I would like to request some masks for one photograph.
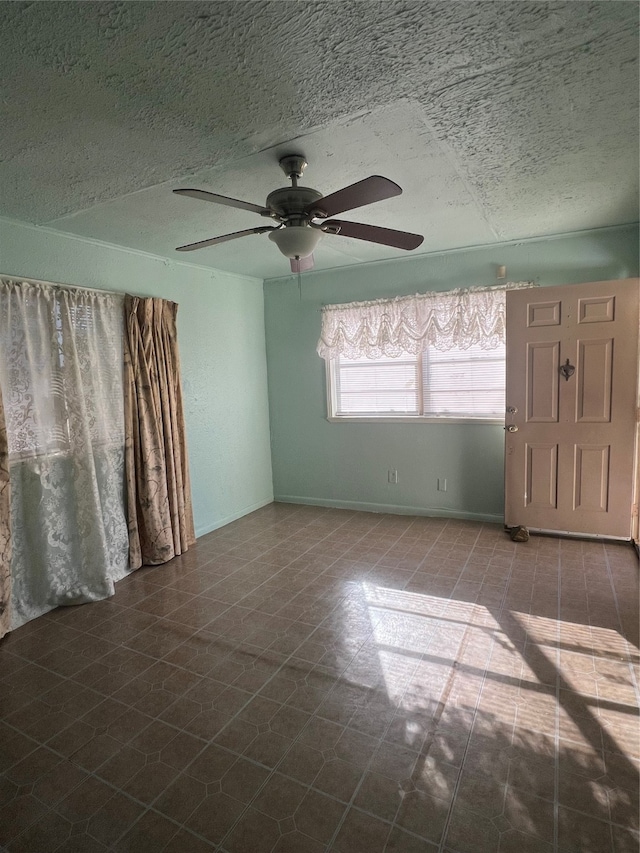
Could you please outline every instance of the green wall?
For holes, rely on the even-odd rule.
[[[495,283],[496,266],[506,264],[508,280],[532,279],[544,285],[638,276],[637,226],[439,254],[405,257],[399,260],[302,275],[301,293],[295,276],[265,281],[263,294],[260,281],[141,253],[7,220],[0,220],[0,273],[167,298],[179,303],[178,321],[196,528],[199,536],[275,499],[376,510],[448,515],[501,520],[503,499],[503,433],[500,426],[421,424],[330,424],[326,419],[324,363],[315,353],[322,304]],[[398,469],[398,485],[387,484],[387,469]],[[447,493],[436,492],[437,477],[448,478]],[[271,414],[271,456],[270,452],[269,410]]]
[[[537,240],[405,258],[397,261],[347,267],[340,270],[303,274],[299,291],[297,277],[290,277],[265,281],[265,312],[274,491],[277,500],[385,511],[464,517],[501,521],[503,510],[503,431],[500,425],[382,424],[329,423],[326,418],[324,362],[314,353],[320,329],[320,308],[324,304],[390,297],[418,292],[495,284],[497,265],[506,265],[509,281],[532,280],[544,286],[638,276],[638,229],[636,225]],[[398,470],[398,484],[387,483],[387,470]],[[447,493],[436,491],[438,477],[447,478]]]
[[[0,273],[102,289],[163,297],[179,303],[178,326],[196,533],[202,535],[273,500],[269,432],[262,280],[234,275],[75,237],[13,221],[0,220]]]

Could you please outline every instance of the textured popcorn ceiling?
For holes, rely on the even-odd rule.
[[[303,181],[326,194],[371,174],[383,174],[404,186],[403,196],[345,214],[344,218],[424,233],[423,252],[632,222],[638,218],[638,4],[629,2],[363,2],[256,0],[252,2],[0,2],[0,214],[63,231],[226,270],[265,277],[287,274],[288,262],[263,234],[186,255],[174,255],[177,245],[265,223],[250,213],[171,195],[173,187],[194,186],[262,204],[269,191],[287,183],[276,162],[284,153],[301,152],[311,163]],[[324,237],[315,253],[317,269],[406,255],[402,252],[341,237]]]

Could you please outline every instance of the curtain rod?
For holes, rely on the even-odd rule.
[[[36,279],[29,277],[0,273],[0,280],[5,279],[12,279],[18,282],[25,282],[35,284],[47,285],[72,290],[81,290],[94,293],[118,295],[125,296],[124,292],[104,289],[86,287],[65,283]]]
[[[447,296],[459,296],[474,293],[478,293],[496,290],[526,289],[539,286],[539,282],[531,281],[507,282],[502,282],[490,285],[483,285],[464,288],[456,288],[445,290],[432,290],[421,293],[413,293],[389,297],[383,297],[373,300],[368,300],[345,303],[330,303],[322,304],[318,311],[347,309],[353,307],[371,307],[383,304],[396,303],[417,298],[433,298]]]
[[[9,279],[13,279],[19,282],[24,282],[36,284],[47,285],[63,289],[92,293],[122,296],[128,295],[143,299],[150,298],[161,298],[168,302],[175,301],[164,297],[159,297],[140,294],[127,291],[117,291],[106,289],[93,288],[65,283],[36,279],[29,277],[0,273],[0,281],[5,278]]]

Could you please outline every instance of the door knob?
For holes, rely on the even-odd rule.
[[[504,427],[505,430],[511,433],[517,432],[518,430],[518,426],[514,424],[509,424]]]
[[[517,407],[511,406],[507,406],[506,408],[506,412],[510,414],[514,414],[518,412],[518,411]]]

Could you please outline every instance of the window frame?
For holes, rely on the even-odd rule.
[[[415,414],[394,414],[366,415],[354,414],[340,415],[336,414],[338,400],[337,359],[325,360],[326,411],[326,420],[330,423],[350,423],[423,424],[463,424],[486,425],[504,425],[505,416],[473,417],[448,416],[445,414],[439,416]],[[418,384],[419,407],[423,409],[423,354],[415,355]]]

